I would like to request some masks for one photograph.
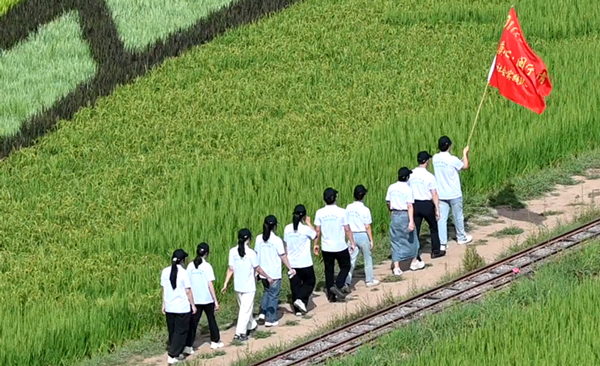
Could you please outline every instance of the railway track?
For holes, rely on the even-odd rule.
[[[578,246],[592,238],[600,237],[600,218],[577,228],[496,262],[411,298],[382,309],[273,356],[257,363],[252,366],[303,366],[320,364],[331,358],[351,354],[360,347],[397,328],[426,315],[438,312],[457,302],[475,301],[486,293],[506,286],[517,276],[531,272],[534,264],[550,258],[565,250]]]

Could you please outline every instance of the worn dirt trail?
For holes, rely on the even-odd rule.
[[[313,300],[316,307],[309,313],[310,319],[299,318],[292,314],[288,304],[280,304],[281,319],[278,327],[270,328],[259,326],[259,330],[272,330],[274,334],[264,339],[251,338],[247,345],[238,347],[230,345],[234,332],[234,328],[221,332],[225,355],[203,360],[197,355],[213,352],[202,334],[202,340],[196,340],[198,348],[195,355],[188,357],[196,365],[226,366],[248,352],[257,352],[271,345],[280,345],[309,334],[328,322],[345,314],[356,313],[363,305],[374,306],[380,303],[387,295],[403,296],[417,289],[434,285],[446,274],[459,270],[466,247],[457,245],[455,241],[450,241],[446,257],[431,260],[429,254],[423,255],[423,260],[429,265],[423,270],[414,272],[408,271],[403,274],[404,280],[397,282],[384,282],[374,288],[366,288],[362,270],[357,270],[355,288],[346,303],[328,303],[323,293],[315,292]],[[555,191],[547,194],[542,198],[526,202],[527,208],[515,211],[499,209],[488,217],[475,217],[470,219],[468,230],[474,239],[474,244],[479,254],[489,262],[493,261],[511,245],[520,242],[544,229],[552,229],[562,222],[567,222],[580,212],[600,202],[600,180],[587,180],[583,177],[574,177],[580,184],[569,186],[557,186]],[[524,230],[522,234],[500,238],[490,235],[510,226],[518,227]],[[166,353],[160,356],[141,360],[135,364],[151,365],[167,365]],[[390,262],[386,261],[375,268],[376,278],[382,279],[390,275]],[[298,325],[290,326],[284,325],[288,320],[298,321]],[[541,213],[552,214],[546,216]]]

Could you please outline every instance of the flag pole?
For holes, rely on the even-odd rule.
[[[484,101],[485,97],[486,96],[489,84],[489,81],[488,81],[484,90],[475,118],[469,137],[467,142],[467,146],[469,146],[472,137],[476,126],[478,121],[478,117]]]

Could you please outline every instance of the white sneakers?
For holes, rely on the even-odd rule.
[[[466,240],[462,241],[458,241],[456,242],[460,245],[464,245],[469,243],[473,241],[473,237],[470,235],[466,235]]]
[[[302,300],[298,299],[292,304],[295,306],[299,309],[300,309],[301,312],[306,313],[307,311],[307,309],[305,305]]]
[[[276,322],[265,322],[265,327],[274,327],[278,325],[279,324],[278,321],[274,321]]]
[[[401,276],[402,274],[402,270],[399,268],[394,268],[393,270],[393,274],[396,276]]]
[[[183,354],[192,355],[195,353],[192,347],[185,347],[183,351]]]
[[[371,287],[379,285],[380,281],[379,281],[375,279],[374,279],[371,281],[366,283],[367,288],[368,287]]]
[[[177,363],[180,361],[178,358],[173,358],[169,356],[168,357],[168,363],[169,365]]]
[[[413,271],[420,270],[426,267],[424,261],[417,261],[412,263],[411,264],[410,269]]]
[[[224,347],[224,343],[222,342],[211,342],[210,348],[212,349],[216,349]]]
[[[265,314],[259,314],[257,320],[260,321],[264,321],[265,319]]]

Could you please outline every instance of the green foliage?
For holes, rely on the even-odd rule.
[[[470,272],[480,268],[486,265],[485,259],[478,253],[476,248],[472,246],[468,246],[466,250],[462,259],[462,269],[466,272]]]
[[[233,3],[235,0],[172,0],[168,1],[160,0],[105,0],[111,11],[121,38],[128,49],[141,50],[153,43],[166,37],[179,30],[188,28],[200,19],[205,17],[210,13]]]
[[[370,191],[365,202],[372,208],[376,232],[384,232],[387,224],[384,194],[400,165],[415,165],[415,152],[427,148],[433,151],[438,136],[448,133],[460,148],[465,142],[508,6],[479,1],[471,5],[477,10],[453,22],[435,22],[418,17],[409,25],[389,21],[398,14],[429,11],[432,2],[374,0],[308,1],[244,29],[233,30],[214,42],[168,61],[133,85],[124,86],[92,108],[84,109],[32,149],[24,149],[5,159],[0,167],[0,245],[0,329],[12,337],[1,337],[0,365],[59,365],[109,350],[126,339],[138,337],[151,328],[165,325],[160,309],[159,273],[177,246],[191,251],[199,241],[209,241],[218,285],[222,285],[228,249],[235,245],[236,230],[247,225],[258,235],[264,215],[275,214],[283,224],[288,222],[295,203],[305,203],[311,215],[322,205],[322,190],[329,185],[340,190],[340,205],[350,203],[353,185],[364,183]],[[534,1],[519,6],[518,11],[529,41],[547,63],[555,88],[542,118],[492,93],[485,105],[471,148],[473,167],[462,177],[467,199],[498,190],[514,177],[538,171],[565,158],[596,147],[600,137],[595,107],[600,96],[600,71],[594,63],[600,47],[596,29],[578,25],[579,12],[562,11],[560,32],[550,28],[547,18],[534,16],[533,11],[545,7],[557,10],[562,1]],[[235,315],[235,301],[230,293],[221,299],[220,324]],[[575,5],[598,25],[600,17],[595,1],[587,0]],[[438,5],[454,15],[471,2],[459,6],[449,0]]]
[[[15,5],[24,0],[0,0],[0,16],[4,15],[9,9]]]
[[[516,226],[509,226],[502,229],[491,234],[491,236],[492,236],[500,238],[508,236],[512,236],[521,234],[525,231],[523,229]]]
[[[520,280],[505,292],[488,295],[480,304],[462,305],[452,310],[437,314],[402,328],[380,339],[375,348],[364,348],[355,356],[330,362],[331,366],[345,365],[349,366],[363,365],[367,362],[385,366],[398,364],[398,356],[402,355],[403,365],[506,365],[566,365],[597,364],[600,360],[596,351],[600,345],[597,336],[597,324],[594,320],[600,316],[598,305],[600,285],[598,278],[600,271],[600,242],[596,241],[580,252],[570,253],[558,262],[538,268],[533,279]]]
[[[33,115],[52,105],[55,101],[71,92],[78,84],[86,81],[93,77],[96,71],[96,67],[86,43],[82,39],[77,14],[71,12],[43,26],[25,41],[0,55],[0,92],[2,96],[0,104],[0,137],[16,135],[21,128],[22,123]]]

